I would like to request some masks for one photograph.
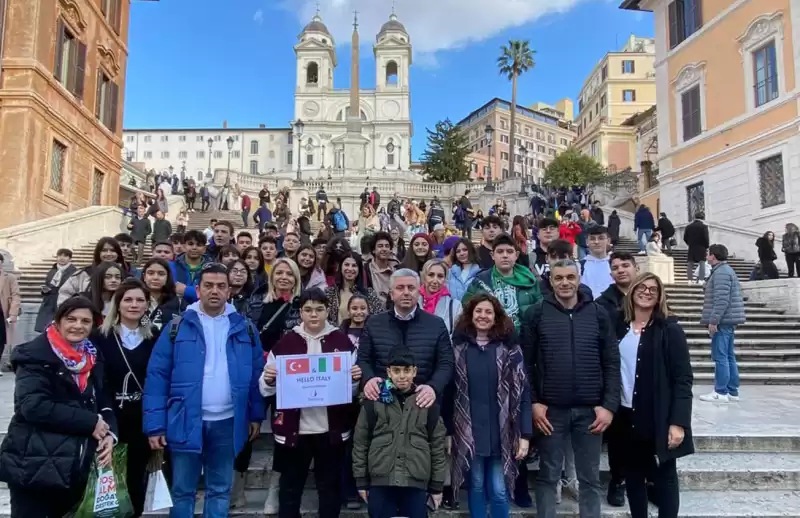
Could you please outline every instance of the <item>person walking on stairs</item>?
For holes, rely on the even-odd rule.
[[[705,268],[707,252],[710,242],[708,227],[704,222],[705,214],[702,212],[697,212],[694,217],[694,221],[687,226],[684,231],[683,239],[688,247],[687,258],[687,276],[689,285],[694,283],[694,266],[699,264],[698,278],[698,282],[702,283],[706,280]]]

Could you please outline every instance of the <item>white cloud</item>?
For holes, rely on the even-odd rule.
[[[415,53],[426,54],[463,47],[471,42],[483,41],[508,29],[530,23],[547,14],[566,12],[584,0],[396,0],[396,14],[410,34]],[[388,19],[392,5],[391,0],[319,0],[320,10],[323,20],[338,43],[343,44],[350,42],[354,10],[358,11],[362,43],[371,44],[376,33]],[[300,23],[304,25],[312,18],[316,10],[317,0],[283,0],[282,7],[297,14]]]
[[[260,25],[263,23],[264,19],[264,13],[262,9],[258,9],[253,15],[253,19],[256,23]]]

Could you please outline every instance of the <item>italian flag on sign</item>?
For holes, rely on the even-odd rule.
[[[342,371],[341,358],[337,356],[332,358],[322,357],[318,358],[317,367],[316,371],[319,373],[334,372],[338,372]]]

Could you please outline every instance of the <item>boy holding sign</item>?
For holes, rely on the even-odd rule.
[[[354,434],[353,456],[353,469],[360,495],[368,504],[370,518],[389,518],[399,516],[411,518],[427,518],[426,498],[431,493],[433,511],[441,504],[446,467],[445,427],[441,418],[438,403],[429,408],[422,408],[416,402],[417,395],[413,381],[417,371],[412,350],[399,346],[392,349],[387,370],[388,379],[381,382],[378,401],[364,400]]]

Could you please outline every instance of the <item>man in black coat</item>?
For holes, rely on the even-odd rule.
[[[704,221],[705,216],[703,212],[699,212],[695,214],[695,220],[685,228],[683,238],[688,247],[687,258],[687,276],[690,284],[694,282],[694,266],[699,263],[698,282],[702,283],[705,279],[705,263],[710,242],[708,228]]]
[[[366,398],[374,401],[378,399],[392,350],[396,346],[408,347],[413,353],[418,370],[415,380],[418,404],[424,408],[432,406],[442,395],[446,386],[450,383],[454,370],[454,360],[450,337],[444,322],[440,317],[425,312],[418,306],[420,283],[417,273],[409,269],[398,269],[390,278],[391,297],[394,308],[390,311],[374,315],[369,318],[360,339],[357,364],[362,370],[365,381],[364,392]]]
[[[671,250],[672,247],[670,241],[675,235],[675,229],[673,224],[667,217],[666,213],[661,212],[656,231],[660,232],[662,248],[666,250]]]
[[[554,293],[529,311],[522,324],[520,342],[529,364],[535,428],[542,434],[539,440],[540,466],[536,489],[536,505],[538,516],[545,518],[555,518],[557,501],[556,493],[569,441],[575,453],[575,467],[579,484],[582,515],[597,518],[601,516],[601,487],[599,473],[602,433],[608,428],[619,405],[621,394],[620,363],[618,346],[606,312],[601,306],[579,292],[580,273],[578,264],[571,260],[561,260],[551,266],[550,275]]]

